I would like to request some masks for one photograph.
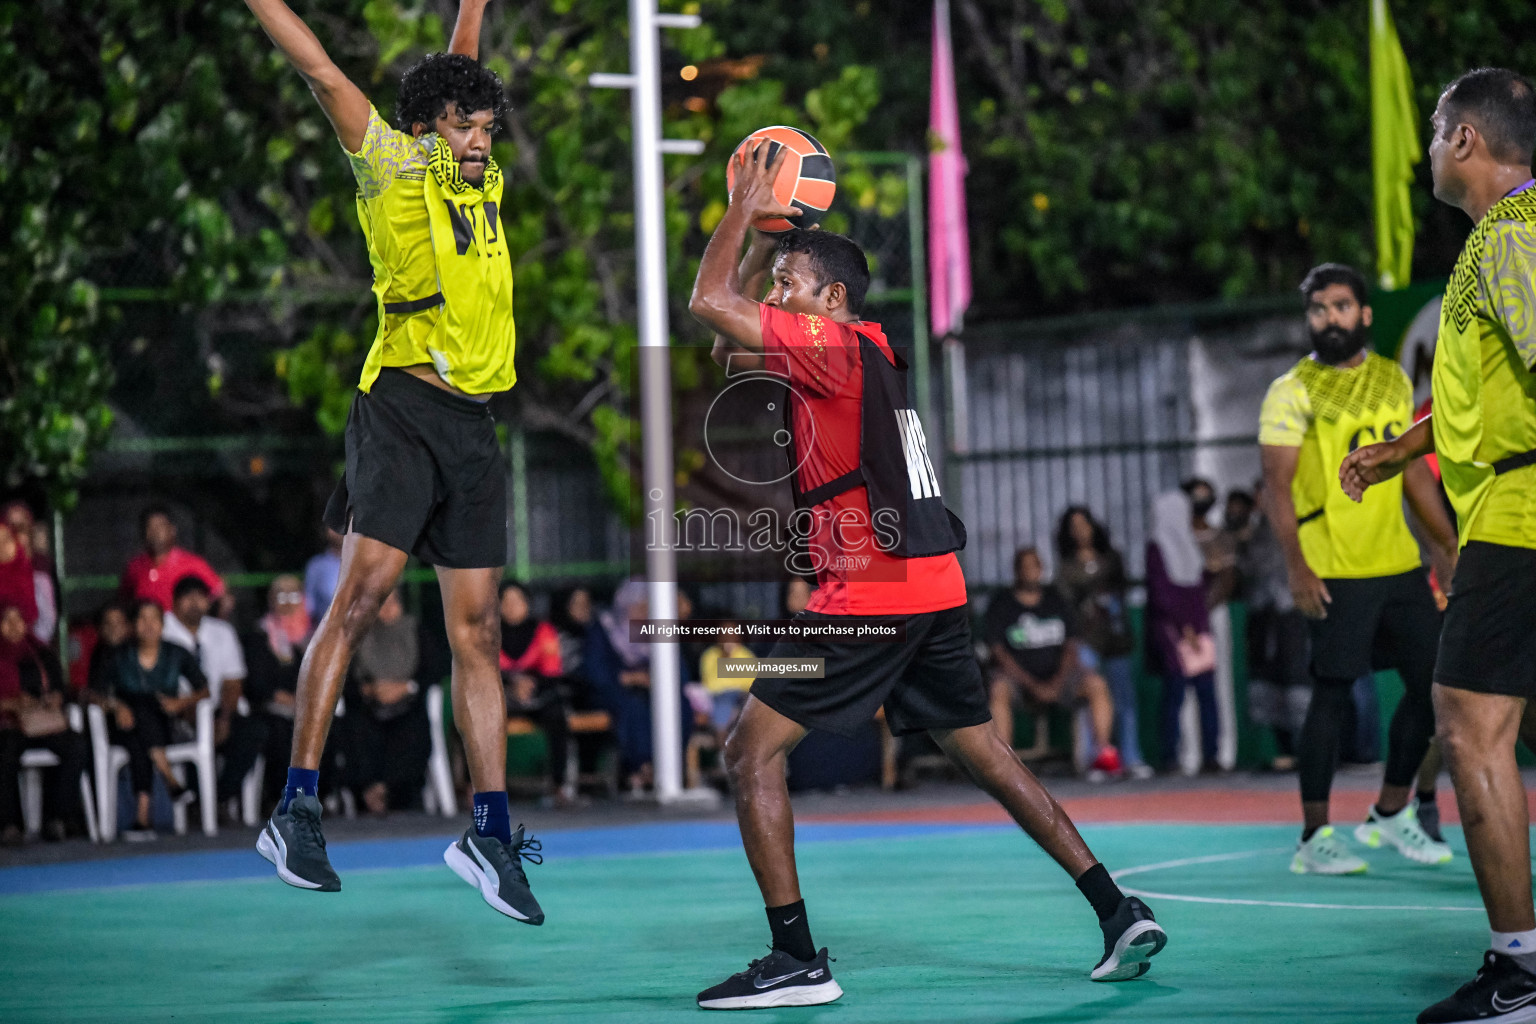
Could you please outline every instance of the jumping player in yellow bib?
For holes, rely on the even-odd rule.
[[[1418,457],[1434,450],[1459,523],[1461,553],[1451,587],[1432,688],[1440,741],[1452,777],[1469,853],[1491,928],[1491,944],[1474,979],[1418,1016],[1420,1024],[1475,1021],[1508,1024],[1536,1019],[1536,914],[1533,910],[1528,805],[1514,750],[1524,711],[1536,693],[1536,361],[1536,186],[1531,169],[1536,140],[1536,88],[1513,71],[1485,67],[1463,75],[1444,89],[1433,117],[1429,154],[1436,198],[1465,211],[1475,224],[1453,273],[1443,301],[1432,379],[1433,415],[1393,441],[1362,447],[1344,460],[1339,475],[1345,491],[1358,501]]]
[[[445,851],[445,860],[494,910],[537,926],[545,918],[527,883],[521,853],[537,849],[537,842],[512,831],[505,787],[505,705],[498,665],[498,588],[506,560],[506,483],[488,399],[515,383],[511,262],[499,216],[503,181],[489,148],[506,97],[499,78],[475,60],[485,0],[462,0],[450,53],[429,55],[406,72],[399,86],[398,128],[392,127],[328,57],[315,35],[281,0],[247,0],[247,5],[277,47],[306,81],[331,122],[358,181],[357,209],[372,263],[379,324],[347,423],[345,476],[325,511],[327,525],[345,535],[340,576],[333,602],[306,653],[299,678],[291,766],[283,798],[259,837],[258,848],[290,885],[326,892],[341,889],[321,833],[318,768],[341,685],[353,655],[412,554],[437,568],[453,660],[452,699],[474,786],[474,826]]]

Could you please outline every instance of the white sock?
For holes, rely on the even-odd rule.
[[[1518,932],[1507,932],[1491,931],[1491,947],[1493,951],[1516,957],[1536,954],[1536,930]]]

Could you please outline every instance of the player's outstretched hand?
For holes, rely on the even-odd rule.
[[[1342,488],[1351,499],[1357,502],[1362,501],[1364,493],[1370,486],[1381,483],[1396,476],[1404,471],[1411,460],[1395,442],[1384,442],[1360,447],[1346,457],[1341,466],[1339,476]]]
[[[742,153],[738,158],[741,162],[735,178],[735,186],[730,195],[730,205],[742,207],[753,222],[765,219],[799,217],[804,212],[798,208],[780,203],[774,195],[773,185],[778,172],[789,153],[788,148],[782,146],[772,161],[767,158],[772,143],[764,140],[748,153]]]

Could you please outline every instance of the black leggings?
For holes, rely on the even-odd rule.
[[[1300,736],[1298,763],[1302,801],[1307,803],[1328,801],[1339,752],[1341,727],[1347,716],[1354,679],[1318,678],[1315,684],[1312,698]],[[1431,697],[1432,666],[1426,665],[1417,671],[1401,670],[1406,689],[1389,726],[1388,754],[1384,776],[1384,786],[1402,787],[1412,784],[1436,728]]]
[[[161,706],[157,694],[124,694],[118,699],[128,707],[135,719],[132,730],[122,731],[113,726],[113,739],[126,750],[129,758],[128,764],[132,789],[135,794],[152,792],[155,769],[149,751],[158,748],[162,749],[172,742],[172,722]]]

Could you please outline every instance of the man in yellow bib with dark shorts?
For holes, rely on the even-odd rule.
[[[1391,479],[1418,455],[1436,451],[1445,487],[1458,516],[1461,553],[1451,589],[1435,672],[1434,696],[1440,741],[1452,776],[1470,857],[1491,927],[1491,944],[1474,979],[1418,1016],[1420,1024],[1472,1021],[1506,1024],[1536,1020],[1536,914],[1533,910],[1527,797],[1514,755],[1523,713],[1536,693],[1536,360],[1536,186],[1530,170],[1536,142],[1536,89],[1515,72],[1485,67],[1463,75],[1444,89],[1435,112],[1429,153],[1436,197],[1468,214],[1475,224],[1445,293],[1432,377],[1433,415],[1396,440],[1362,448],[1344,460],[1339,475],[1346,493],[1359,500],[1371,486]]]
[[[326,524],[345,536],[336,595],[305,655],[299,678],[291,764],[283,799],[259,837],[258,848],[290,886],[325,891],[340,890],[321,832],[317,768],[351,657],[413,554],[437,568],[453,662],[453,703],[474,786],[474,826],[444,852],[445,861],[497,911],[537,926],[545,918],[527,883],[521,852],[538,846],[511,827],[505,784],[505,705],[499,669],[498,587],[506,560],[506,483],[488,398],[513,386],[512,269],[498,210],[504,182],[490,154],[491,137],[506,100],[501,81],[476,61],[484,0],[463,0],[450,53],[429,55],[406,72],[399,87],[398,128],[393,128],[333,63],[309,28],[280,0],[246,0],[264,30],[308,84],[336,131],[358,181],[357,209],[372,263],[380,326],[365,363],[346,429],[346,473],[325,512]],[[379,683],[381,703],[424,699],[405,682]]]
[[[1389,845],[1416,863],[1437,864],[1452,860],[1450,847],[1431,838],[1417,821],[1411,786],[1435,729],[1431,687],[1441,621],[1417,543],[1404,516],[1404,497],[1425,530],[1439,573],[1447,577],[1454,567],[1455,533],[1430,468],[1420,459],[1402,476],[1355,504],[1336,486],[1337,465],[1362,443],[1397,437],[1413,422],[1412,384],[1397,363],[1369,350],[1371,311],[1364,277],[1352,267],[1329,263],[1313,268],[1300,287],[1314,350],[1273,383],[1261,408],[1259,437],[1268,518],[1286,559],[1288,582],[1298,610],[1310,619],[1313,693],[1297,747],[1304,831],[1290,865],[1293,872],[1338,875],[1364,873],[1368,866],[1329,824],[1329,803],[1343,726],[1355,680],[1377,668],[1396,668],[1405,682],[1405,693],[1391,721],[1385,772],[1377,801],[1354,836],[1370,847]]]

